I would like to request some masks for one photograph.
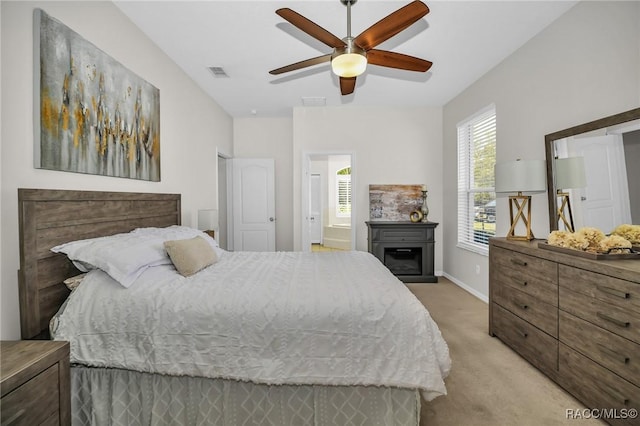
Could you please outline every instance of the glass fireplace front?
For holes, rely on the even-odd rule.
[[[384,247],[384,265],[395,275],[422,275],[422,247],[404,248],[394,248]]]

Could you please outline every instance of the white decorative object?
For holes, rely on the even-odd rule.
[[[218,210],[214,209],[208,209],[204,210],[198,210],[198,229],[204,231],[208,231],[213,230],[217,231],[219,226],[219,221]]]

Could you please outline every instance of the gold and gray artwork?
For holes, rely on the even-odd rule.
[[[39,61],[39,72],[35,73],[40,86],[34,90],[39,98],[39,128],[36,132],[36,167],[47,169],[156,181],[160,181],[160,129],[159,90],[144,80],[63,24],[48,15],[38,8],[35,12],[36,38],[36,57]]]

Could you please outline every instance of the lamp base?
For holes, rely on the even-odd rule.
[[[568,232],[575,232],[575,228],[572,214],[572,210],[570,200],[569,193],[563,192],[558,190],[557,194],[559,206],[557,212],[558,215],[557,220],[562,222]],[[565,216],[565,207],[568,213]]]
[[[525,196],[520,193],[515,196],[509,196],[510,228],[506,238],[510,240],[530,241],[535,238],[531,230],[531,196]],[[524,224],[526,231],[526,235],[516,235],[515,231],[516,227],[521,220]],[[527,209],[525,217],[525,208]],[[514,216],[514,210],[517,210],[515,214]]]

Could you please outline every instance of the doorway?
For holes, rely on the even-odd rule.
[[[227,225],[228,227],[227,213],[228,209],[227,176],[227,165],[228,157],[218,153],[218,172],[217,176],[218,190],[218,204],[219,224],[219,228],[216,232],[216,239],[218,242],[220,247],[226,250],[228,249],[228,245],[227,241],[228,233]]]
[[[353,250],[355,243],[355,230],[353,226],[353,219],[355,215],[355,201],[352,197],[352,188],[355,180],[353,164],[353,155],[349,153],[314,153],[304,155],[304,164],[305,170],[303,182],[302,207],[303,216],[302,225],[302,243],[303,251],[320,251]]]

